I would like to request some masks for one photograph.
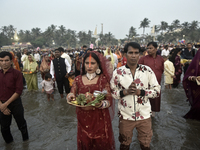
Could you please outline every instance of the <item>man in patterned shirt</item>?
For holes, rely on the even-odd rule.
[[[138,132],[138,139],[140,143],[141,150],[150,150],[150,144],[152,135],[153,135],[151,126],[151,106],[148,98],[154,98],[159,96],[160,90],[160,86],[158,83],[155,75],[151,68],[147,66],[138,64],[139,57],[139,53],[141,50],[139,43],[131,42],[127,43],[124,49],[125,55],[127,59],[127,64],[117,69],[113,72],[113,76],[110,83],[112,91],[112,95],[115,99],[119,99],[118,103],[119,115],[119,132],[120,150],[128,150],[132,141],[133,129],[136,128]]]

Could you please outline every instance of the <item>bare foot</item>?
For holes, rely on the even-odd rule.
[[[63,94],[60,94],[61,98],[64,98]]]

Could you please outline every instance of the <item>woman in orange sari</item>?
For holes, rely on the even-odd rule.
[[[50,64],[51,62],[48,56],[49,55],[44,55],[43,58],[42,62],[40,66],[41,76],[42,74],[42,78],[44,81],[45,74],[50,72]]]
[[[118,48],[115,53],[117,55],[118,61],[117,68],[121,67],[122,65],[121,61],[122,57],[122,56]]]
[[[15,56],[14,52],[10,51],[11,55],[12,55],[13,67],[15,69],[21,71],[21,69],[20,69],[18,61],[15,57]]]

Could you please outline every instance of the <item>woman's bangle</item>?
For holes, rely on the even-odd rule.
[[[110,102],[108,100],[104,100],[100,103],[102,103],[100,107],[98,108],[101,109],[108,108],[110,106]]]

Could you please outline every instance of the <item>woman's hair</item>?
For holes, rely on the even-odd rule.
[[[181,49],[182,48],[177,48],[173,50],[173,54],[172,55],[169,59],[172,63],[175,63],[175,59],[179,51],[180,53]]]
[[[16,55],[21,61],[21,54],[22,53],[18,52],[17,51]]]
[[[99,66],[99,68],[101,71],[100,75],[102,72],[102,70],[100,61],[98,57],[95,53],[91,52],[87,53],[86,53],[85,57],[84,55],[82,70],[82,75],[86,74],[85,67],[85,61],[90,55],[91,53],[91,57],[94,58]]]
[[[48,74],[45,74],[45,80],[48,80],[48,78],[52,78],[52,75],[50,73],[46,73]]]

